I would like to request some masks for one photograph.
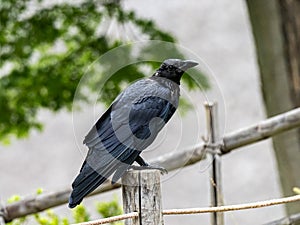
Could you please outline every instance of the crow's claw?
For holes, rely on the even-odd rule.
[[[140,166],[132,165],[128,168],[130,169],[139,170],[144,170],[155,169],[160,171],[162,175],[165,174],[169,173],[168,172],[164,167],[149,165],[145,166]]]

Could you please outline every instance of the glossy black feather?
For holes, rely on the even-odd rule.
[[[69,201],[69,207],[73,208],[81,202],[83,198],[94,190],[112,175],[112,184],[123,176],[128,167],[136,161],[141,164],[140,153],[152,143],[160,131],[173,115],[178,105],[180,80],[185,70],[196,65],[196,62],[190,60],[168,59],[167,58],[151,78],[138,81],[132,84],[120,94],[109,108],[101,117],[92,128],[84,139],[84,143],[89,149],[87,156],[80,170],[79,174],[74,181],[72,185],[73,189]]]
[[[162,119],[156,123],[152,134],[154,139],[158,133],[164,125],[171,117],[174,113],[176,109],[171,103],[166,100],[156,96],[151,96],[144,98],[132,105],[129,117],[129,124],[133,133],[137,138],[141,139],[145,139],[151,137],[151,133],[149,125],[154,118],[158,118]]]
[[[129,123],[132,133],[127,137],[129,138],[133,135],[137,138],[142,140],[149,139],[137,147],[132,143],[131,148],[121,143],[115,133],[111,120],[111,114],[113,107],[110,107],[97,122],[85,138],[84,142],[90,149],[86,159],[80,171],[80,173],[72,184],[73,190],[70,199],[69,207],[74,207],[81,202],[83,198],[94,190],[106,180],[110,176],[115,172],[112,181],[113,183],[120,179],[128,168],[135,160],[140,153],[153,142],[159,132],[172,116],[176,109],[171,103],[164,99],[154,96],[150,96],[132,104],[129,116]],[[161,118],[157,120],[151,130],[149,126],[153,118]]]

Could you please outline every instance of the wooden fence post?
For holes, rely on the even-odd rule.
[[[5,225],[5,222],[3,217],[1,215],[0,217],[0,225]]]
[[[0,197],[0,225],[5,225],[5,218],[4,220],[5,212],[4,214],[5,210],[4,203],[3,205]]]
[[[221,157],[218,151],[220,151],[220,147],[217,147],[217,145],[220,140],[218,117],[217,103],[205,102],[204,106],[205,106],[207,122],[208,142],[207,144],[212,146],[216,145],[216,147],[213,147],[211,153],[210,153],[212,161],[210,185],[211,187],[211,202],[212,206],[219,206],[223,205],[222,189],[221,182]],[[224,216],[222,212],[216,212],[211,214],[211,221],[212,225],[224,225]]]
[[[125,221],[125,225],[163,225],[163,220],[161,198],[160,175],[161,177],[160,171],[156,170],[128,170],[122,179],[122,185],[123,203],[124,213],[137,212],[139,213],[139,217],[134,219],[129,219]]]

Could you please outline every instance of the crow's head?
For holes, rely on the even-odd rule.
[[[177,83],[178,84],[180,84],[180,80],[184,72],[188,69],[197,65],[198,65],[198,63],[192,60],[188,60],[172,59],[167,59],[162,63],[160,67],[153,76],[162,77],[169,79]]]

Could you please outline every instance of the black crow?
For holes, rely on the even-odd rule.
[[[163,62],[158,70],[150,78],[137,81],[124,90],[114,101],[108,109],[95,124],[84,139],[84,144],[88,145],[89,151],[78,175],[72,184],[73,190],[69,199],[69,207],[72,208],[79,204],[83,198],[94,190],[112,175],[112,183],[116,182],[135,161],[142,167],[162,169],[161,167],[149,166],[139,154],[154,141],[159,132],[172,116],[177,108],[180,94],[179,86],[181,77],[186,70],[199,64],[191,60],[168,59]]]

